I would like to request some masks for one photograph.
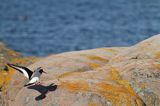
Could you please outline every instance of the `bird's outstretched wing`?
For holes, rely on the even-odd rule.
[[[21,73],[26,77],[29,79],[30,79],[33,73],[31,70],[25,67],[13,64],[6,64],[9,66],[14,69],[19,71]]]

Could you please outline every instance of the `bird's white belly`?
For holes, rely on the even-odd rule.
[[[34,83],[39,81],[39,78],[37,77],[32,78],[29,82],[30,83]]]

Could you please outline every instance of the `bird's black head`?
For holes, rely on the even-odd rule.
[[[39,71],[42,75],[42,73],[46,73],[45,70],[44,72],[42,68],[39,68]]]

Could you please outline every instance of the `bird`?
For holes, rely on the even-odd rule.
[[[7,63],[8,66],[18,71],[23,74],[27,79],[28,77],[29,82],[24,85],[24,86],[28,86],[34,84],[42,84],[40,82],[40,78],[42,74],[42,73],[46,73],[47,72],[43,71],[42,67],[38,67],[37,69],[32,72],[31,70],[26,67],[13,64],[11,64]]]

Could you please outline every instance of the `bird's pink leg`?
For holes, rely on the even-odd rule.
[[[35,83],[35,85],[42,85],[40,84],[42,83],[39,82]]]
[[[42,85],[44,84],[40,82],[38,82],[34,84],[38,85]]]

